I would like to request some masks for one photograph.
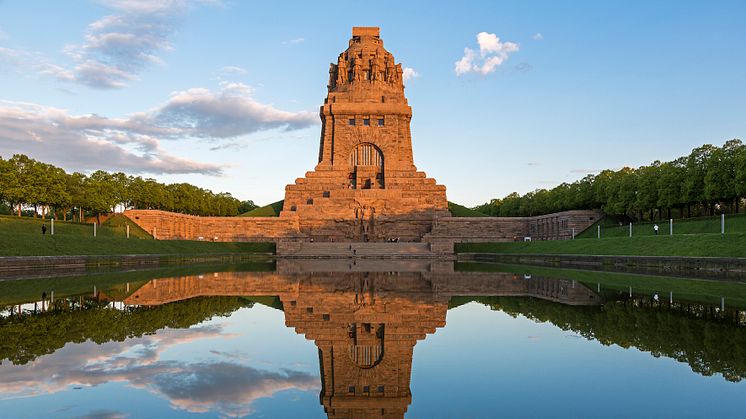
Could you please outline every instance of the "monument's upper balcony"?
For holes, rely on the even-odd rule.
[[[326,103],[406,103],[403,90],[403,70],[401,64],[396,64],[393,55],[383,48],[383,42],[380,38],[380,29],[376,27],[353,27],[349,47],[339,55],[337,63],[330,64],[329,93]]]

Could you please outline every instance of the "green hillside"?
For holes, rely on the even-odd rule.
[[[245,213],[238,215],[244,217],[278,217],[283,208],[284,200],[281,200],[252,210]]]
[[[486,217],[487,215],[483,213],[466,207],[449,201],[448,204],[448,208],[452,215],[456,217]]]

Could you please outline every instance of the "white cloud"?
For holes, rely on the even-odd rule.
[[[0,155],[7,156],[19,153],[72,170],[88,171],[105,167],[109,170],[120,170],[137,173],[197,173],[219,176],[223,168],[219,165],[200,162],[171,155],[161,147],[161,141],[192,138],[234,142],[237,137],[262,131],[277,129],[288,131],[307,127],[319,122],[317,115],[311,112],[290,112],[279,110],[270,105],[259,103],[251,97],[251,88],[241,83],[223,83],[218,91],[196,88],[173,93],[165,103],[149,111],[133,114],[125,118],[112,118],[96,115],[72,115],[65,110],[33,104],[0,100]]]
[[[244,75],[249,74],[247,70],[241,67],[235,66],[226,66],[222,68],[221,68],[219,72],[219,74],[223,76],[228,75]]]
[[[532,36],[533,41],[534,40],[543,40],[544,37],[543,36],[541,33],[537,33]]]
[[[503,42],[496,35],[485,32],[481,32],[476,36],[479,47],[479,55],[471,48],[465,48],[463,57],[455,63],[455,71],[458,76],[471,72],[486,75],[493,72],[508,59],[510,54],[517,52],[519,49],[519,45],[512,42]]]
[[[296,38],[285,41],[282,42],[283,45],[296,45],[304,42],[305,40],[304,38],[300,37],[298,38]]]
[[[281,111],[270,105],[260,103],[251,98],[252,88],[242,83],[222,83],[219,91],[214,92],[204,88],[196,88],[173,93],[168,102],[145,117],[148,122],[160,127],[176,129],[183,135],[202,138],[230,138],[265,130],[279,128],[286,130],[301,129],[318,123],[318,114],[309,111],[293,112]]]
[[[405,67],[403,70],[403,80],[406,81],[416,78],[417,78],[421,75],[414,69],[409,67]]]

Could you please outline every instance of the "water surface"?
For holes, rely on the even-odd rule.
[[[158,271],[0,282],[0,411],[4,417],[409,417],[695,417],[742,417],[746,403],[746,313],[742,304],[745,284],[658,278],[525,267],[440,263],[350,260],[341,262],[317,261],[283,261],[273,264],[185,268]]]

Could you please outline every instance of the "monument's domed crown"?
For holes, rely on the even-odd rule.
[[[376,27],[353,27],[349,47],[339,55],[337,62],[330,65],[329,96],[326,103],[350,102],[354,103],[367,102],[379,103],[383,102],[396,103],[406,102],[403,92],[403,70],[401,64],[396,64],[393,55],[383,47],[383,42],[380,38],[380,29]]]

